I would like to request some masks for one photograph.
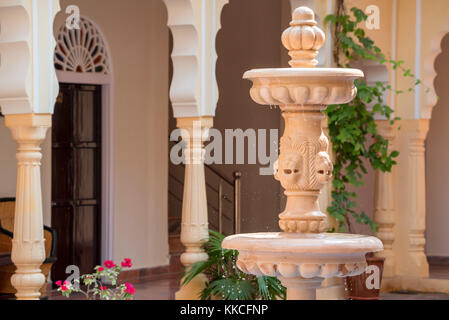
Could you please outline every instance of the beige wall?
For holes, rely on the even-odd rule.
[[[275,109],[259,106],[252,101],[249,94],[251,83],[242,79],[243,73],[248,70],[255,68],[268,67],[278,67],[282,64],[281,53],[286,54],[285,50],[281,51],[280,37],[283,31],[288,25],[288,20],[283,24],[281,17],[282,1],[262,0],[231,0],[228,5],[224,7],[222,14],[222,28],[217,35],[217,50],[218,54],[217,69],[217,80],[220,90],[220,94],[213,126],[222,132],[224,138],[224,129],[269,129],[280,129],[281,117],[279,109]],[[277,216],[283,209],[280,205],[280,199],[282,195],[279,182],[271,176],[259,176],[260,165],[245,165],[213,165],[213,168],[231,180],[233,172],[238,171],[242,172],[242,181],[241,226],[243,232],[278,231]]]
[[[446,35],[442,42],[442,53],[437,59],[435,64],[438,75],[435,82],[436,91],[440,99],[433,112],[426,148],[426,157],[427,209],[427,214],[426,218],[427,222],[427,256],[449,256],[449,234],[447,231],[449,227],[449,173],[448,169],[449,157],[448,147],[449,135],[449,75],[447,71],[449,68],[449,35]]]
[[[75,4],[80,7],[81,14],[89,17],[101,28],[110,47],[114,72],[114,161],[114,207],[115,211],[114,226],[114,259],[118,260],[127,257],[134,259],[134,268],[159,266],[168,264],[167,198],[168,182],[168,62],[169,58],[168,43],[167,12],[162,0],[127,0],[125,9],[123,0],[61,0],[62,10],[55,23],[55,28],[61,25],[66,17],[64,13],[67,5]]]
[[[16,189],[16,177],[17,173],[15,156],[16,150],[16,145],[12,138],[10,130],[6,128],[4,122],[4,118],[0,118],[0,198],[6,198],[15,197]]]

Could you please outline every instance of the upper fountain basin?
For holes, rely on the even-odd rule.
[[[350,102],[357,95],[357,90],[354,84],[355,79],[364,78],[364,73],[360,70],[355,69],[337,68],[276,68],[274,69],[259,69],[251,70],[245,73],[243,78],[253,81],[253,86],[250,92],[252,99],[257,103],[263,105],[298,106],[321,106],[336,104],[342,104]]]

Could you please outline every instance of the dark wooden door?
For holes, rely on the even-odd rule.
[[[61,84],[60,92],[53,117],[52,144],[52,226],[57,230],[57,261],[52,270],[52,280],[59,280],[66,279],[65,268],[70,265],[79,266],[81,274],[90,273],[95,265],[100,264],[101,202],[101,86],[66,84]]]

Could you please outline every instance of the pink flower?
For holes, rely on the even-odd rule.
[[[99,272],[105,271],[104,270],[104,269],[101,265],[97,270]]]
[[[63,285],[62,287],[61,285],[61,290],[64,292],[68,290],[67,286]]]
[[[63,284],[64,286],[68,286],[71,284],[67,281],[64,281]]]
[[[131,268],[132,266],[132,260],[130,259],[125,258],[123,262],[121,262],[122,267],[123,267],[126,268],[124,267]]]
[[[100,286],[100,290],[102,291],[106,291],[107,289],[107,287],[105,286]]]
[[[128,293],[132,295],[134,294],[136,290],[135,289],[132,284],[128,283],[125,283],[126,288],[125,293]]]
[[[105,267],[109,269],[114,268],[116,267],[115,263],[113,261],[109,260],[107,262],[106,260],[104,264],[105,266]]]
[[[57,281],[55,282],[56,286],[61,287],[62,285],[62,281]]]

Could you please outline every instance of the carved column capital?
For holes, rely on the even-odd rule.
[[[209,129],[213,127],[213,117],[195,117],[191,118],[177,118],[177,124],[178,128],[182,130],[182,137],[186,147],[184,154],[186,164],[203,164],[205,152],[204,147],[204,142],[208,139],[209,135]]]
[[[425,154],[425,141],[427,137],[429,131],[430,121],[426,119],[422,119],[413,121],[413,123],[407,127],[408,131],[409,141],[409,148],[411,155],[416,156],[420,156]]]
[[[391,120],[377,120],[375,121],[377,128],[378,132],[382,137],[391,142],[393,142],[396,137],[398,133],[398,125],[396,122],[392,125],[390,121]]]

